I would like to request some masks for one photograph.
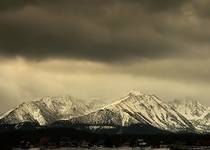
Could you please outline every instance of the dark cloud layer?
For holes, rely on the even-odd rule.
[[[68,94],[86,98],[90,96],[104,98],[108,99],[119,96],[129,90],[137,88],[162,96],[167,100],[178,97],[191,96],[209,104],[210,59],[210,47],[209,43],[210,35],[210,1],[208,0],[0,0],[0,102],[1,100],[0,112],[5,111],[23,102],[26,97],[29,100],[47,95],[64,95]]]
[[[194,9],[194,5],[187,0],[119,0],[115,1],[93,0],[80,0],[76,1],[62,0],[19,0],[2,0],[0,3],[0,55],[9,57],[18,56],[22,56],[28,58],[38,59],[58,57],[76,58],[108,62],[143,58],[159,58],[188,55],[191,51],[191,44],[199,45],[198,38],[203,40],[205,45],[209,37],[208,33],[201,34],[200,25],[195,25],[191,22],[187,22],[188,17],[185,13],[188,6],[193,16],[197,14]],[[209,22],[202,18],[203,13],[198,20]],[[198,11],[206,5],[200,4]]]
[[[155,10],[155,11],[159,10],[164,11],[166,8],[167,10],[172,9],[178,7],[181,5],[182,5],[188,1],[190,0],[175,0],[177,1],[171,0],[129,0],[114,0],[116,1],[110,0],[81,0],[77,1],[71,0],[18,0],[20,1],[14,0],[3,0],[0,2],[1,6],[0,5],[1,10],[9,10],[21,8],[25,6],[30,5],[43,6],[56,4],[57,5],[69,4],[70,5],[97,5],[115,3],[123,3],[128,4],[143,5],[152,9],[147,9],[151,11]]]

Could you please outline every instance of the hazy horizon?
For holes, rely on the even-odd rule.
[[[144,90],[137,89],[133,89],[128,91],[120,95],[112,97],[93,97],[95,96],[89,97],[82,97],[74,95],[69,94],[59,95],[47,95],[38,97],[24,98],[21,99],[20,103],[13,106],[7,110],[3,112],[0,112],[0,114],[3,114],[13,109],[19,105],[20,105],[25,102],[30,102],[40,100],[45,97],[57,97],[57,98],[61,97],[65,97],[72,96],[70,97],[75,98],[84,101],[84,100],[88,102],[96,101],[100,102],[100,101],[104,104],[110,105],[108,104],[115,103],[117,101],[119,101],[129,94],[131,92],[139,92],[143,94],[150,95],[155,95],[159,98],[164,102],[169,102],[177,100],[193,100],[197,101],[203,105],[206,105],[203,102],[198,99],[196,99],[190,96],[180,97],[176,96],[178,97],[171,99],[166,99],[162,97],[161,96],[154,93],[143,92]],[[209,107],[208,105],[207,107]]]
[[[70,95],[85,98],[89,98],[94,97],[103,99],[111,99],[120,97],[128,91],[135,89],[139,89],[143,92],[149,94],[155,94],[166,101],[172,100],[177,98],[192,97],[197,100],[206,105],[210,105],[210,47],[209,43],[210,35],[210,1],[206,0],[199,1],[195,0],[120,0],[113,1],[109,0],[76,0],[62,0],[58,1],[46,0],[30,0],[16,1],[0,0],[0,7],[0,113],[4,112],[25,101],[44,96]]]

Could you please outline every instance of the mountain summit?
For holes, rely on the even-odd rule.
[[[86,115],[78,117],[73,119],[73,122],[76,122],[80,124],[101,125],[103,124],[111,126],[127,126],[136,124],[140,124],[149,125],[163,130],[176,131],[192,129],[193,127],[191,123],[184,117],[165,103],[160,100],[159,98],[154,95],[148,95],[133,91],[128,93],[125,97],[119,100],[96,111]]]
[[[97,102],[95,100],[89,103],[86,101],[69,96],[63,97],[44,97],[38,100],[24,103],[18,106],[14,109],[6,113],[0,117],[0,124],[17,124],[25,122],[29,122],[36,123],[47,126],[59,122],[62,124],[62,121],[67,121],[75,126],[80,125],[87,125],[93,127],[127,127],[135,125],[145,126],[149,126],[157,129],[162,130],[174,132],[196,131],[203,132],[207,132],[210,127],[210,113],[209,108],[202,105],[197,101],[185,100],[176,100],[172,102],[164,102],[158,97],[154,95],[147,95],[135,90],[132,90],[126,94],[126,95],[112,103],[107,105],[101,105]]]
[[[67,97],[44,97],[38,100],[33,101],[29,102],[25,102],[18,106],[12,110],[4,114],[1,120],[1,122],[11,124],[16,124],[22,122],[35,122],[41,125],[45,125],[49,124],[58,120],[64,120],[79,116],[84,115],[91,112],[92,110],[90,109],[92,109],[90,105],[85,103],[83,100],[75,98],[70,96],[65,96]]]
[[[201,104],[201,103],[191,98],[186,98],[182,99],[177,99],[173,101],[168,103],[172,108],[181,114],[192,123],[197,130],[201,132],[208,132],[208,131],[210,128],[210,108]]]

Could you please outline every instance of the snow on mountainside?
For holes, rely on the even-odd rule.
[[[209,111],[208,107],[205,106],[201,104],[197,101],[193,99],[189,98],[184,98],[186,99],[177,99],[171,102],[169,102],[169,105],[173,106],[171,107],[173,108],[179,112],[185,117],[190,120],[194,120],[201,119],[207,114],[209,113]]]
[[[3,123],[14,124],[22,122],[34,122],[38,123],[42,125],[48,124],[61,119],[63,120],[68,119],[89,113],[92,111],[91,106],[87,104],[86,105],[84,101],[69,96],[65,97],[45,97],[39,100],[35,101],[27,102],[23,103],[14,109],[4,114],[1,118],[0,122]]]
[[[199,131],[203,132],[207,132],[210,128],[210,108],[203,105],[197,101],[193,99],[189,98],[184,98],[186,99],[177,99],[171,102],[169,102],[169,105],[174,109],[180,113],[193,124],[195,128]]]
[[[93,98],[89,100],[88,105],[91,109],[92,110],[97,110],[107,105],[107,104],[106,100],[102,100],[96,99],[94,98],[93,100]]]
[[[141,93],[137,91],[130,91],[125,97],[118,101],[104,107],[99,110],[86,115],[71,119],[72,123],[76,123],[94,125],[106,125],[127,126],[133,124],[141,124],[150,125],[157,128],[165,130],[176,131],[192,130],[194,129],[191,123],[180,114],[158,98],[154,95],[146,95]]]
[[[208,132],[210,129],[210,111],[209,107],[204,106],[198,102],[194,100],[189,99],[177,100],[170,102],[164,102],[160,100],[157,96],[153,95],[147,95],[142,93],[138,91],[131,91],[122,98],[115,102],[108,105],[100,103],[101,101],[94,99],[90,102],[84,101],[70,96],[62,97],[44,97],[35,101],[27,102],[23,103],[10,111],[0,116],[0,124],[16,124],[24,122],[30,122],[37,123],[41,125],[48,125],[54,122],[62,120],[75,124],[85,124],[89,125],[93,127],[102,126],[109,126],[107,127],[116,126],[121,126],[125,127],[138,124],[151,126],[162,130],[173,131],[191,131]]]

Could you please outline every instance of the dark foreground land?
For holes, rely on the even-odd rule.
[[[15,148],[13,147],[20,148],[45,147],[51,148],[62,147],[87,147],[85,148],[94,147],[119,147],[123,146],[132,147],[144,147],[148,146],[155,147],[160,147],[162,146],[169,147],[172,149],[179,149],[176,147],[197,146],[210,146],[210,134],[202,134],[182,133],[178,134],[168,133],[140,134],[142,135],[134,134],[126,134],[122,133],[117,134],[109,133],[94,133],[86,131],[74,129],[75,128],[65,127],[60,128],[56,127],[51,127],[49,128],[38,128],[16,129],[9,129],[0,131],[0,149],[5,150]]]

